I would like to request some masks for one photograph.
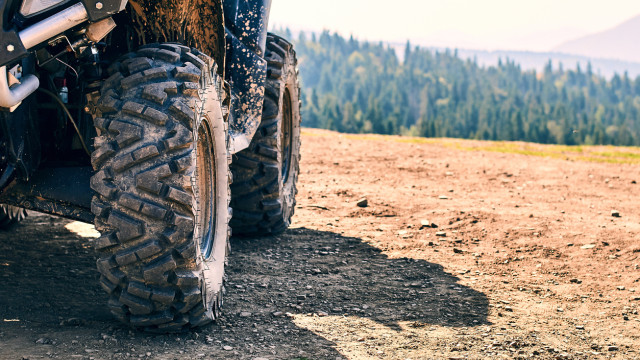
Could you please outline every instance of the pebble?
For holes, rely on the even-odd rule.
[[[273,312],[272,315],[276,317],[279,317],[283,315],[283,312],[279,311],[275,311],[277,312]]]
[[[441,237],[446,237],[446,232],[442,231],[438,232],[437,231],[435,235]]]
[[[440,195],[439,198],[441,200],[447,200],[448,198],[448,197],[444,195]]]
[[[251,359],[253,360],[269,360],[269,359],[262,357],[257,357],[255,358]]]
[[[430,221],[426,220],[421,220],[421,225],[419,229],[421,230],[425,228],[430,228],[431,226],[431,225]]]
[[[584,330],[584,326],[579,325],[575,327],[577,328],[576,329],[580,330]]]
[[[617,351],[619,350],[618,346],[614,346],[612,345],[607,347],[608,351]]]
[[[250,312],[244,311],[239,314],[241,318],[242,317],[249,317],[253,314]]]
[[[320,311],[316,314],[320,317],[324,317],[328,316],[328,313],[321,311]]]
[[[611,216],[614,217],[621,217],[620,212],[616,210],[612,210],[611,212]]]
[[[365,198],[360,198],[362,199],[358,200],[356,204],[358,207],[365,208],[368,206],[368,200]]]
[[[306,300],[306,295],[302,294],[301,295],[297,295],[297,300],[302,301]]]
[[[621,290],[625,290],[625,287],[623,286],[617,286],[617,289],[623,291]]]
[[[595,248],[596,245],[594,244],[587,244],[582,246],[581,245],[581,249],[590,249]]]
[[[228,351],[232,351],[233,349],[233,347],[228,345],[224,345],[226,346],[223,346],[223,350]]]
[[[574,278],[569,281],[572,283],[581,284],[582,282],[582,281],[576,278]]]
[[[557,312],[564,312],[564,309],[562,308],[557,308]]]

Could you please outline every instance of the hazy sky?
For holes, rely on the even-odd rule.
[[[640,13],[640,0],[421,0],[273,0],[270,24],[276,27],[287,26],[294,30],[332,30],[346,36],[353,35],[358,38],[375,41],[403,42],[408,39],[418,44],[434,46],[446,46],[463,48],[546,51],[563,42],[583,35],[608,29]]]

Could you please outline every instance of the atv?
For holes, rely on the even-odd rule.
[[[108,307],[115,317],[135,328],[152,332],[178,332],[205,325],[220,315],[231,229],[237,235],[256,236],[282,233],[289,225],[294,211],[300,147],[300,105],[296,55],[290,42],[266,31],[272,0],[0,0],[0,221],[3,229],[25,218],[27,209],[92,223],[101,234],[95,241],[100,286],[108,293]]]

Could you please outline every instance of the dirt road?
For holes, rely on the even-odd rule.
[[[156,336],[133,332],[114,321],[105,309],[105,297],[97,284],[91,227],[35,213],[13,231],[0,233],[0,359],[114,359],[137,358],[162,359],[460,359],[511,358],[560,359],[640,358],[640,211],[638,207],[640,170],[634,150],[595,148],[569,149],[518,144],[505,146],[479,142],[451,140],[423,141],[394,137],[348,136],[323,131],[305,130],[297,209],[292,228],[280,237],[255,239],[233,239],[224,316],[217,324],[188,334]],[[356,206],[361,198],[367,198],[368,207]]]

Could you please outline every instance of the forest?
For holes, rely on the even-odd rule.
[[[303,126],[328,129],[349,133],[397,134],[426,137],[446,137],[488,140],[505,140],[574,145],[585,144],[640,145],[640,76],[633,79],[626,74],[617,74],[609,79],[596,75],[589,64],[582,70],[579,65],[572,69],[552,66],[551,60],[542,71],[524,70],[516,63],[508,59],[501,60],[496,66],[481,67],[473,59],[463,60],[459,58],[456,50],[434,51],[407,44],[401,62],[394,49],[382,43],[371,43],[324,32],[320,34],[300,33],[295,44],[299,60],[302,92]]]

